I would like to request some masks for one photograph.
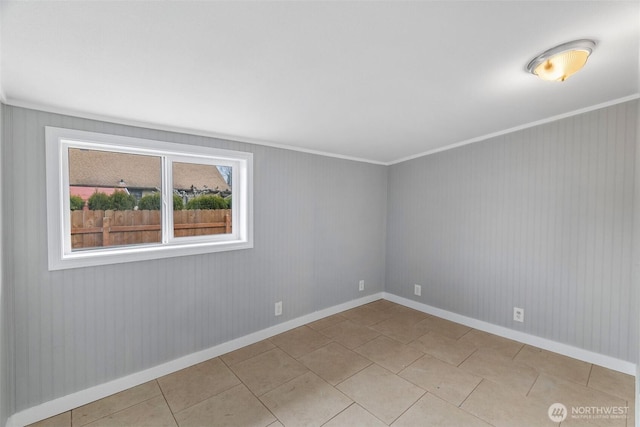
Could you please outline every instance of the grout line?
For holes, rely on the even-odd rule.
[[[229,364],[225,363],[221,358],[221,360],[227,367],[231,372],[241,383],[237,385],[242,385],[245,389],[249,391],[258,402],[277,420],[269,424],[270,426],[276,421],[282,423],[282,422],[264,403],[244,382],[233,370]],[[245,360],[249,360],[263,354],[267,352],[265,351]],[[280,348],[275,345],[274,344],[275,348]],[[272,349],[266,350],[268,351],[274,350]],[[237,364],[244,362],[243,361]]]
[[[158,387],[161,393],[152,396],[148,398],[135,403],[130,404],[115,411],[110,412],[105,415],[98,418],[94,420],[81,424],[77,424],[77,427],[82,427],[104,418],[118,413],[131,408],[137,405],[148,401],[161,395],[162,395],[162,390],[156,378],[148,382],[154,381]],[[63,412],[70,412],[71,418],[71,426],[73,426],[73,412],[80,408],[85,406],[90,405],[99,401],[110,398],[118,394],[131,390],[144,384],[145,383],[135,386],[117,393],[114,393],[101,399],[96,400],[69,410]]]
[[[274,413],[269,409],[262,399],[266,394],[270,393],[278,388],[295,380],[308,373],[313,373],[311,374],[316,375],[315,373],[307,368],[307,371],[290,379],[289,379],[267,391],[258,396],[250,390],[252,393],[260,402],[274,417],[277,421],[284,425],[285,425],[283,421]],[[325,380],[318,376],[321,380]],[[270,425],[274,423],[272,422]]]
[[[389,425],[391,425],[394,423],[407,412],[426,395],[429,393],[427,390],[422,389],[422,387],[417,387],[424,391],[411,405],[394,419]]]
[[[306,353],[305,353],[294,359],[300,363],[304,365],[304,363],[300,361],[302,360],[301,359],[315,352],[325,348],[334,343],[340,345],[334,341],[330,337],[326,337],[330,339],[330,342],[327,343]]]
[[[348,410],[349,408],[356,404],[356,402],[352,400],[352,403],[342,410],[340,411],[328,420],[321,425],[323,426],[327,424],[336,418],[341,414]]]
[[[181,412],[212,398],[230,390],[241,384],[236,384],[207,397],[181,409],[181,410],[176,412]],[[237,380],[241,382],[237,375],[226,365],[222,359],[221,360],[219,356],[209,359],[208,360],[176,372],[180,372],[193,367],[212,360],[217,358],[224,365]],[[160,378],[156,378],[155,381],[157,382],[163,396],[166,401],[166,397],[158,380]],[[169,405],[169,407],[173,415],[173,411]]]
[[[129,406],[125,407],[113,412],[111,412],[95,420],[83,424],[79,424],[79,427],[87,426],[88,425],[100,420],[120,413],[130,409],[136,406],[147,402],[160,396],[164,396],[163,394],[159,394],[143,400]],[[97,400],[99,401],[108,398],[119,393],[115,393],[114,395],[108,396],[105,398]],[[171,409],[166,399],[164,399],[170,411],[171,413]],[[72,426],[73,424],[73,418],[72,420]],[[78,409],[77,407],[73,409]],[[173,412],[172,415],[173,417]]]
[[[269,339],[265,339],[241,348],[227,353],[225,353],[219,356],[217,356],[230,370],[232,366],[237,365],[244,362],[245,361],[265,353],[268,351],[272,350],[274,348],[269,348],[252,355],[251,357],[241,360],[232,364],[225,361],[222,357],[229,354],[239,351],[248,347],[253,346],[260,343],[264,341],[266,341],[270,342]]]
[[[479,351],[479,348],[477,346],[474,351],[457,365],[455,366],[458,367],[459,367],[470,358]]]
[[[471,329],[455,340],[458,341],[459,341],[465,336],[476,330],[475,328],[471,328]]]
[[[360,369],[359,370],[348,377],[339,382],[332,386],[335,388],[339,391],[340,391],[337,387],[348,380],[366,369],[372,365],[376,364],[375,363],[369,359],[361,355],[359,355],[369,361],[370,363],[364,367]]]
[[[176,424],[176,426],[179,426],[179,424],[175,416],[175,414],[170,405],[164,393],[164,392],[160,386],[160,384],[157,379],[153,381],[157,382],[156,383],[161,392],[161,394],[167,405],[174,420]]]
[[[587,377],[586,387],[589,387],[589,385],[592,373],[593,373],[593,369],[594,365],[592,364],[591,363],[589,374]],[[592,386],[591,388],[593,388]]]
[[[538,372],[536,377],[534,381],[533,381],[526,394],[525,393],[525,397],[529,397],[529,394],[535,385],[540,376],[540,373]]]
[[[522,344],[520,348],[514,355],[511,359],[515,361],[515,359],[522,351],[526,345],[527,344]]]
[[[258,396],[245,385],[245,386],[258,402],[274,417],[276,421],[271,422],[269,425],[271,425],[275,423],[275,422],[279,422],[284,425],[284,423],[272,412]]]
[[[462,406],[475,391],[483,381],[485,381],[487,380],[483,377],[481,377],[481,380],[474,388],[465,398],[458,406],[457,404],[457,406],[460,410]]]

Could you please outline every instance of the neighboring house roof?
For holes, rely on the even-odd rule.
[[[71,148],[69,152],[69,182],[71,186],[90,186],[108,187],[119,186],[120,180],[124,181],[126,187],[133,188],[160,188],[161,184],[160,167],[160,157],[154,156],[118,153],[103,151]],[[231,191],[216,166],[196,164],[174,163],[173,177],[174,189],[187,190],[193,186],[201,190],[205,188]]]
[[[198,164],[174,163],[173,178],[174,189],[189,190],[192,186],[201,190],[205,188],[213,190],[230,191],[231,189],[215,166]]]

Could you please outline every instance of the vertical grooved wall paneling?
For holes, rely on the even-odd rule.
[[[631,301],[635,301],[635,309],[631,311],[636,313],[636,318],[632,320],[635,324],[638,332],[640,329],[640,310],[637,308],[640,307],[640,169],[640,106],[636,113],[636,151],[634,160],[636,166],[634,180],[634,193],[635,197],[634,204],[634,217],[633,250],[632,256],[633,264],[633,272],[632,279],[633,285],[631,289],[632,293]],[[637,350],[636,365],[635,392],[635,408],[640,408],[640,338],[636,343]],[[640,410],[636,409],[636,420],[639,419]]]
[[[15,405],[8,405],[8,414],[184,356],[312,312],[384,290],[385,263],[387,167],[199,136],[146,129],[5,106],[2,171],[5,235],[5,284],[15,305],[14,320],[15,346],[8,349],[14,351]],[[47,267],[44,125],[254,152],[254,249],[49,272]],[[274,302],[283,300],[283,317],[274,317]],[[358,292],[358,279],[366,280],[366,292]]]
[[[632,101],[394,165],[389,168],[389,191],[386,291],[394,294],[477,319],[636,363],[638,359],[638,324],[634,321],[637,311],[632,269],[634,174],[639,101]],[[525,323],[512,321],[514,305],[525,309]],[[413,284],[422,284],[422,297],[413,296]]]
[[[4,190],[4,166],[0,160],[0,191],[2,195],[0,199],[0,426],[4,426],[8,418],[15,412],[13,394],[14,389],[13,364],[13,338],[11,297],[6,276],[5,248],[4,239],[6,227],[4,210],[7,202],[7,194]],[[5,147],[6,138],[5,133],[4,119],[5,108],[4,104],[0,103],[0,159],[4,158],[7,154]]]

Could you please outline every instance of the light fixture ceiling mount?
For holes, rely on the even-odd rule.
[[[588,39],[581,39],[565,43],[548,50],[531,60],[527,66],[527,71],[540,77],[541,79],[551,81],[563,81],[581,69],[585,64],[596,45],[595,41]]]

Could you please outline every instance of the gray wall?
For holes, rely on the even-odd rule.
[[[12,352],[12,341],[10,337],[11,332],[9,311],[7,283],[4,279],[3,261],[4,243],[3,235],[4,225],[2,222],[2,214],[4,205],[3,198],[0,196],[0,426],[4,426],[8,418],[13,412],[13,394],[14,386],[12,372],[12,359],[10,359]],[[4,157],[3,154],[4,142],[3,133],[4,125],[1,119],[3,113],[4,105],[0,103],[0,157]],[[0,188],[2,188],[2,165],[0,161]]]
[[[266,147],[105,123],[7,106],[4,111],[5,145],[2,159],[3,177],[6,277],[14,310],[15,356],[15,412],[25,408],[201,350],[311,312],[384,290],[387,172],[386,167]],[[47,268],[44,125],[254,152],[254,181],[255,247],[249,250],[50,272]],[[274,301],[283,300],[284,316],[274,318]],[[366,292],[358,292],[358,279],[366,280]]]
[[[398,164],[390,167],[386,288],[388,292],[460,314],[636,363],[638,350],[637,311],[631,261],[633,224],[634,169],[637,135],[638,101],[633,101]],[[514,305],[525,309],[525,323],[516,323],[511,319]],[[413,283],[422,285],[422,297],[413,297]]]
[[[6,106],[2,110],[2,165],[3,277],[0,373],[3,379],[0,400],[0,426],[8,415],[28,407],[192,353],[302,315],[383,290],[457,313],[626,360],[638,362],[638,321],[634,301],[639,301],[632,277],[634,168],[640,109],[635,101],[391,166],[384,167],[229,141],[130,127]],[[255,169],[255,248],[250,250],[51,272],[47,271],[44,136],[46,125],[254,152]],[[525,308],[525,324],[511,322],[513,305]],[[284,317],[273,317],[273,302],[284,300]],[[413,283],[423,284],[423,297],[412,297]],[[366,279],[366,293],[357,292],[358,279]]]
[[[640,171],[636,168],[635,181],[634,225],[634,249],[632,258],[634,267],[633,285],[636,290],[636,319],[633,319],[638,327],[638,331],[640,331],[640,303]],[[640,425],[640,395],[640,336],[637,343],[638,347],[638,353],[636,359],[636,383],[635,408],[639,408],[636,415],[636,426]],[[636,143],[636,155],[635,159],[637,167],[640,167],[640,108],[638,108]]]

